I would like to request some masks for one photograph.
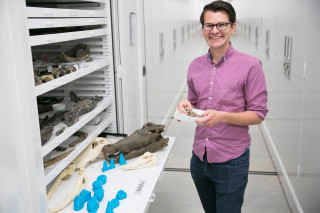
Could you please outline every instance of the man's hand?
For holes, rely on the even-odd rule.
[[[209,127],[213,127],[217,125],[223,121],[223,117],[225,112],[221,111],[211,110],[207,110],[202,114],[203,118],[195,120],[196,123],[201,127],[205,126]]]
[[[183,113],[186,114],[187,114],[186,110],[183,108],[186,107],[190,110],[192,110],[193,106],[191,104],[187,99],[182,99],[184,100],[181,100],[178,104],[176,108],[176,110],[178,110]]]

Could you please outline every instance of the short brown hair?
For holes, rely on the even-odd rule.
[[[205,5],[201,14],[200,19],[201,24],[204,25],[204,15],[207,11],[211,11],[215,12],[220,11],[224,11],[228,14],[230,23],[231,22],[234,23],[236,22],[236,13],[233,7],[230,3],[220,0],[216,0],[218,1],[214,1],[209,4]]]

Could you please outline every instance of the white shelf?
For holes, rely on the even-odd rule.
[[[99,59],[101,60],[95,60],[91,62],[87,62],[86,65],[87,67],[63,76],[45,83],[43,83],[37,86],[35,86],[35,92],[36,96],[38,96],[54,89],[73,81],[91,73],[100,69],[106,66],[111,63],[108,59],[103,60]]]
[[[106,17],[107,15],[106,10],[102,10],[74,9],[69,9],[51,8],[31,7],[27,7],[27,16],[28,18],[35,17],[39,18],[40,17],[48,18],[61,17],[74,17],[78,18],[83,17]]]
[[[69,127],[68,128],[64,121],[55,126],[53,134],[49,140],[42,146],[41,153],[42,157],[46,156],[49,153],[59,145],[66,140],[77,131],[81,128],[92,119],[100,113],[105,109],[112,103],[112,99],[106,97],[101,100],[93,110],[79,117],[79,121],[73,125]],[[65,126],[66,127],[63,133],[57,136],[56,137],[55,133],[61,126]]]
[[[105,213],[106,211],[108,201],[110,201],[115,198],[118,191],[123,189],[127,194],[127,198],[120,200],[120,205],[113,211],[118,212],[142,213],[147,211],[155,187],[162,174],[167,159],[170,153],[175,140],[176,139],[170,136],[168,146],[162,150],[154,153],[155,155],[161,159],[159,164],[153,167],[136,170],[124,171],[120,168],[119,164],[115,164],[117,168],[103,172],[101,171],[103,164],[103,160],[99,159],[87,166],[85,171],[88,182],[86,189],[92,192],[92,183],[96,180],[98,176],[103,174],[107,176],[107,183],[103,187],[105,192],[103,200],[99,204],[101,205],[96,213]],[[78,176],[77,172],[68,180],[63,182],[58,188],[55,194],[48,203],[48,207],[51,208],[58,203],[62,201],[71,190]],[[73,207],[73,201],[67,207],[60,211],[60,213],[65,213],[74,212]],[[135,192],[141,180],[145,183],[141,189],[140,193]],[[80,212],[81,213],[86,213],[87,209],[86,204]],[[135,159],[127,160],[127,163],[133,162]]]
[[[72,140],[68,140],[63,143],[63,147],[64,146],[69,148],[64,152],[66,152],[74,148],[75,148],[67,157],[60,161],[46,168],[45,169],[45,184],[48,185],[55,177],[59,175],[62,170],[72,162],[93,140],[108,126],[109,126],[112,121],[112,119],[110,116],[108,117],[107,113],[103,113],[103,115],[101,115],[101,123],[96,126],[88,126],[90,125],[85,126],[78,131],[89,133],[88,134],[87,138],[75,147],[71,147],[67,146],[73,141],[73,138],[78,138],[74,136],[69,137]],[[62,154],[58,152],[54,151],[51,153],[49,153],[47,157],[53,158],[54,157],[60,154]]]
[[[79,19],[71,18],[54,18],[50,19],[40,18],[42,19],[36,18],[30,18],[26,21],[28,21],[28,25],[29,29],[51,28],[64,27],[82,26],[95,25],[104,25],[108,22],[107,18],[77,18]]]
[[[107,29],[95,29],[93,30],[88,30],[72,32],[63,33],[49,34],[43,35],[29,36],[29,44],[30,46],[34,46],[48,44],[56,43],[60,42],[69,41],[86,38],[88,38],[105,35],[107,34]]]

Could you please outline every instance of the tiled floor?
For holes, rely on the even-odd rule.
[[[168,168],[164,173],[162,178],[157,185],[155,191],[156,197],[154,202],[150,204],[148,213],[200,213],[204,212],[199,199],[189,171],[189,163],[191,155],[195,124],[183,122],[178,122],[172,119],[169,124],[167,129],[164,135],[176,137],[175,143],[172,152],[172,157],[167,161],[166,168]],[[278,176],[275,175],[275,169],[271,159],[261,132],[259,126],[251,126],[250,131],[252,142],[250,155],[250,169],[249,180],[245,195],[245,199],[242,210],[243,213],[287,213],[291,212],[283,192]],[[233,41],[234,46],[241,46],[235,38]],[[174,88],[170,88],[170,93],[178,92]],[[174,72],[174,70],[165,70],[166,73]],[[186,90],[181,96],[186,97]],[[262,174],[258,172],[270,172],[266,174]],[[151,108],[155,110],[156,105]],[[159,122],[161,119],[161,115],[159,115]],[[174,171],[168,169],[175,168]]]

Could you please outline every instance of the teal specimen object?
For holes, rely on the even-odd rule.
[[[106,160],[105,162],[104,160],[103,165],[102,172],[104,172],[108,170],[109,168]]]
[[[84,202],[84,203],[90,200],[91,198],[91,192],[87,190],[83,189],[80,194],[80,196]]]
[[[92,213],[97,212],[97,211],[99,207],[99,205],[98,200],[96,196],[94,196],[88,201],[87,206],[87,208],[88,212]]]
[[[102,188],[102,185],[100,181],[98,180],[97,180],[92,183],[93,191],[99,188]]]
[[[99,175],[97,179],[103,186],[107,181],[107,176],[105,175],[101,175],[100,176]]]
[[[117,199],[112,199],[111,201],[113,209],[118,207],[120,204],[119,200]]]
[[[74,210],[76,211],[80,211],[84,206],[84,202],[80,196],[76,196],[74,200]]]
[[[106,213],[114,213],[112,203],[111,201],[108,201],[107,210],[106,208]]]
[[[94,191],[94,195],[98,198],[96,199],[100,202],[103,198],[104,196],[104,192],[103,188],[99,188],[95,190]]]
[[[119,162],[120,165],[125,165],[126,163],[126,161],[122,153],[120,153],[120,157]]]
[[[121,200],[125,199],[126,197],[127,199],[127,193],[122,190],[119,190],[116,196],[116,199]]]
[[[110,161],[109,169],[111,169],[115,168],[114,159],[112,157]]]

